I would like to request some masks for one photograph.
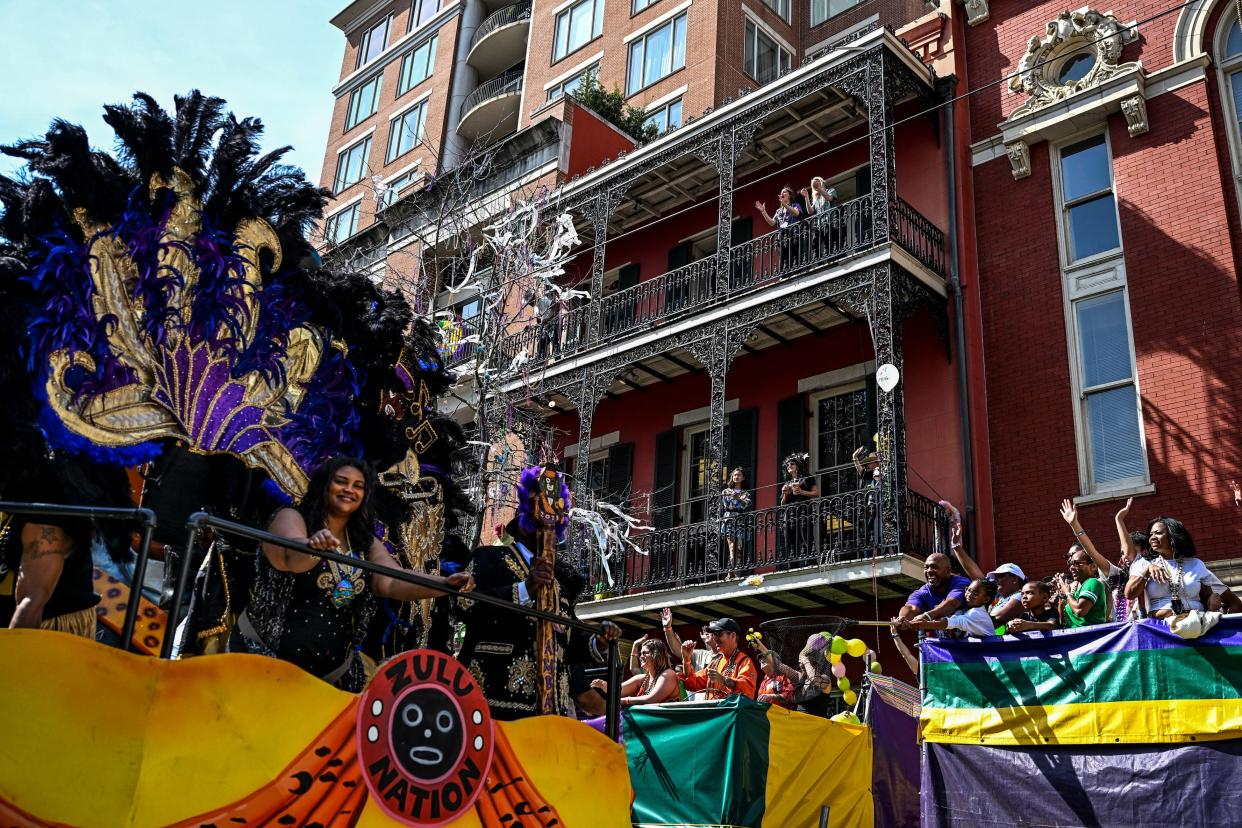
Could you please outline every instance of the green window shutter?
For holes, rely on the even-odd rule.
[[[678,437],[677,430],[673,429],[658,435],[656,439],[656,457],[653,486],[652,511],[652,522],[657,529],[670,528],[675,524],[676,483],[677,473]]]
[[[609,460],[606,500],[627,510],[630,506],[630,500],[633,465],[634,443],[622,443],[610,447],[608,452]]]
[[[806,424],[807,414],[804,394],[798,394],[777,402],[777,481],[785,480],[785,473],[782,464],[785,457],[792,453],[806,451]]]

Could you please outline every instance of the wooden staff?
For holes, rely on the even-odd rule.
[[[549,464],[540,472],[538,496],[535,500],[535,521],[538,528],[538,558],[555,566],[557,541],[557,529],[564,517],[567,505],[561,495],[562,482],[558,471],[554,465]],[[537,622],[536,648],[539,670],[538,693],[539,713],[553,715],[557,714],[556,703],[557,656],[554,624],[546,619]],[[559,613],[559,584],[555,580],[551,586],[539,588],[535,598],[537,609],[553,613]]]

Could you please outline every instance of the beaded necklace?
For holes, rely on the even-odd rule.
[[[363,589],[364,578],[361,567],[346,567],[333,560],[323,559],[329,571],[321,573],[316,582],[318,586],[328,592],[332,604],[339,608],[347,607]],[[356,558],[346,532],[346,548],[343,554]],[[349,572],[344,572],[348,568]]]

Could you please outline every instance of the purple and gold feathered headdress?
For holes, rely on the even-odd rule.
[[[5,321],[25,324],[18,354],[9,354],[8,376],[19,370],[41,409],[37,420],[47,446],[118,466],[152,459],[170,439],[198,453],[231,455],[262,471],[290,497],[302,495],[311,469],[336,454],[367,456],[383,468],[433,439],[428,427],[395,427],[380,409],[385,387],[395,383],[397,393],[416,397],[405,416],[430,410],[444,372],[431,335],[410,334],[426,327],[401,295],[380,290],[362,273],[325,271],[305,237],[330,195],[307,181],[301,171],[278,163],[287,148],[259,155],[260,121],[226,114],[223,101],[196,93],[178,99],[174,117],[141,93],[133,105],[104,107],[122,149],[118,159],[92,149],[82,128],[57,120],[45,138],[3,149],[28,162],[29,182],[0,178],[0,305]],[[403,354],[422,374],[395,371]]]
[[[559,473],[554,465],[526,467],[521,474],[518,489],[518,502],[517,517],[521,530],[529,535],[535,535],[539,527],[537,512],[539,508],[539,501],[544,490],[544,480],[546,472],[556,474],[555,493],[563,505],[560,519],[556,526],[557,540],[563,539],[565,531],[569,524],[570,493],[563,475]]]

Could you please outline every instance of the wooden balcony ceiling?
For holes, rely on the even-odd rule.
[[[872,618],[876,599],[884,601],[906,597],[922,583],[920,559],[907,555],[893,555],[876,559],[876,591],[872,592],[871,561],[846,562],[766,575],[763,585],[755,587],[742,584],[741,579],[593,600],[589,595],[577,604],[577,615],[584,620],[609,619],[621,625],[628,639],[660,629],[660,608],[670,606],[680,621],[703,622],[721,617],[769,619],[804,614],[844,615],[861,618]]]
[[[831,88],[823,88],[775,111],[766,118],[752,145],[742,150],[735,164],[736,187],[776,166],[788,163],[789,159],[823,146],[833,136],[866,122],[856,102]],[[714,198],[720,187],[718,172],[696,155],[687,153],[676,157],[636,181],[612,217],[609,233],[619,233],[644,224],[678,209]]]
[[[807,342],[799,341],[806,337],[820,337],[831,328],[849,320],[841,311],[820,301],[788,313],[779,314],[764,321],[744,344],[741,356],[747,354],[757,355],[766,349],[778,346],[789,349],[806,346]],[[676,349],[669,352],[639,359],[611,385],[607,393],[610,398],[616,398],[625,392],[637,390],[659,383],[672,383],[679,377],[694,373],[703,374],[705,370],[689,350]],[[552,396],[561,410],[573,410],[573,402],[553,392]]]

